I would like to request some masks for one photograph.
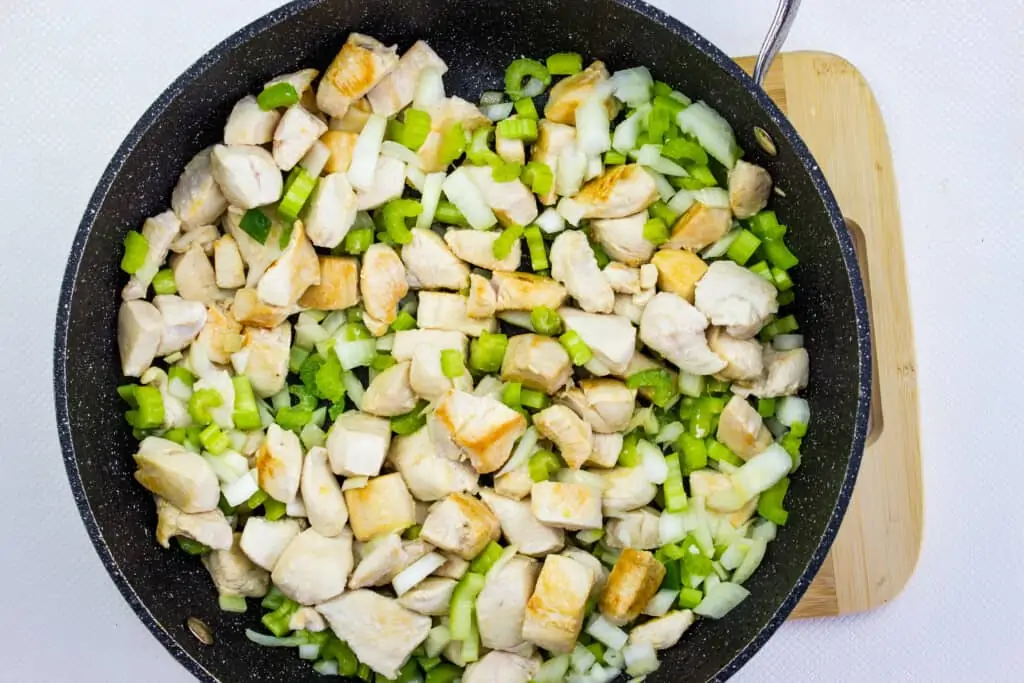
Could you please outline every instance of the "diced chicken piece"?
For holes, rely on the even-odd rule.
[[[495,134],[495,151],[502,160],[507,163],[511,163],[526,164],[526,151],[524,141],[517,139],[511,139],[503,136],[496,129]],[[514,115],[508,119],[515,119],[518,118]]]
[[[398,254],[388,245],[377,243],[370,246],[363,256],[360,277],[360,291],[367,314],[389,326],[397,317],[399,303],[409,290],[405,268]]]
[[[602,503],[604,514],[622,513],[641,508],[649,504],[657,494],[657,486],[650,481],[646,471],[643,467],[616,467],[611,469],[597,472],[604,481],[604,489],[602,493]]]
[[[534,516],[529,503],[507,498],[488,489],[483,489],[480,493],[482,499],[492,510],[500,522],[502,531],[509,543],[517,545],[521,554],[533,556],[541,556],[560,550],[564,545],[564,532],[559,528],[552,528],[543,524]]]
[[[467,667],[462,680],[466,683],[528,683],[539,670],[539,661],[508,652],[492,651]]]
[[[211,305],[205,311],[205,322],[193,346],[200,347],[204,350],[210,361],[219,364],[229,364],[232,355],[243,347],[242,327],[227,308],[221,305]]]
[[[414,287],[429,289],[439,289],[462,290],[468,286],[469,270],[467,265],[455,256],[440,236],[429,229],[412,228],[412,240],[401,248],[401,257],[407,269],[408,276],[415,281]]]
[[[246,278],[243,261],[235,239],[228,234],[218,239],[214,244],[214,257],[215,281],[218,288],[233,289],[244,286]]]
[[[392,117],[413,102],[420,75],[425,68],[437,69],[442,75],[448,71],[447,65],[430,47],[426,42],[420,40],[413,44],[400,58],[396,67],[381,80],[366,96],[374,113],[386,117]]]
[[[185,299],[193,301],[198,301],[208,305],[220,300],[229,298],[230,294],[217,287],[215,271],[207,255],[200,244],[194,242],[184,254],[174,256],[171,260],[171,267],[173,271],[176,287],[180,296]]]
[[[530,311],[538,307],[557,309],[564,303],[567,296],[566,289],[554,280],[546,277],[527,273],[509,272],[493,272],[491,283],[496,290],[496,311],[521,310]]]
[[[678,643],[684,633],[694,622],[695,618],[693,612],[688,610],[672,611],[663,616],[652,619],[634,628],[630,633],[629,643],[633,645],[649,644],[656,650],[661,650],[673,647]]]
[[[216,225],[204,225],[185,232],[180,233],[170,242],[169,252],[180,254],[187,252],[193,243],[198,243],[208,256],[212,255],[214,242],[219,238],[220,233]],[[233,211],[241,211],[239,208]],[[229,207],[230,212],[233,207]]]
[[[255,459],[260,488],[277,501],[288,503],[294,499],[299,488],[303,459],[302,447],[296,434],[273,423],[267,430],[266,439],[258,451]]]
[[[501,468],[508,459],[516,440],[527,430],[524,416],[490,396],[478,397],[463,391],[451,390],[438,404],[434,412],[438,427],[449,435],[456,445],[466,452],[474,469],[481,474],[493,472]]]
[[[482,319],[494,318],[496,310],[496,294],[489,280],[474,273],[469,275],[469,290],[466,307],[467,313],[471,318]]]
[[[355,305],[359,302],[358,284],[359,280],[358,261],[354,258],[318,255],[321,276],[319,284],[309,287],[298,301],[301,307],[322,310],[342,310]]]
[[[425,640],[432,625],[431,617],[418,614],[402,606],[395,599],[389,598],[366,588],[348,592],[330,601],[317,606],[317,610],[326,617],[336,635],[350,646],[360,662],[364,663],[378,674],[390,679],[397,679],[399,671],[409,658],[412,652]]]
[[[527,604],[522,631],[523,638],[555,654],[563,654],[571,652],[582,628],[586,603],[595,578],[591,569],[575,560],[561,555],[550,555],[545,558],[543,567],[537,580],[535,589]]]
[[[363,129],[372,112],[370,105],[367,99],[364,97],[353,102],[344,115],[339,117],[331,116],[329,120],[329,127],[331,131],[348,132],[359,134]]]
[[[411,435],[398,437],[394,439],[388,458],[402,477],[414,497],[422,501],[434,501],[456,492],[476,492],[478,476],[468,463],[453,461],[438,454],[426,428],[422,428]]]
[[[604,63],[600,61],[596,61],[582,71],[561,80],[552,87],[544,110],[545,118],[561,124],[576,125],[576,109],[595,94],[598,87],[608,82],[610,75]],[[607,88],[605,104],[610,117],[614,118],[616,107],[611,98],[611,89]]]
[[[505,381],[520,382],[530,388],[554,394],[568,381],[572,373],[572,365],[569,355],[558,341],[550,337],[533,334],[519,334],[511,337],[502,363],[501,378]]]
[[[248,95],[237,102],[230,113],[224,131],[224,143],[228,145],[261,145],[271,142],[281,117],[280,111],[275,110],[264,111],[259,105],[255,96]]]
[[[732,482],[728,475],[709,469],[701,469],[691,473],[689,477],[689,486],[691,495],[695,497],[701,497],[707,500],[712,495],[716,493],[728,491],[732,488]]]
[[[352,32],[323,75],[317,91],[316,103],[321,111],[331,116],[342,117],[353,103],[369,93],[382,79],[398,65],[397,46],[387,47],[372,37]]]
[[[164,328],[164,322],[160,312],[153,304],[143,300],[130,300],[121,304],[118,316],[118,343],[121,361],[122,375],[133,377],[139,377],[150,367],[160,347]]]
[[[417,312],[417,321],[420,327],[425,329],[457,331],[473,337],[478,337],[484,332],[491,333],[497,331],[497,322],[494,318],[484,319],[470,317],[468,313],[468,299],[460,294],[424,291],[419,294],[419,304]]]
[[[342,532],[348,520],[348,512],[340,485],[329,467],[326,448],[314,447],[307,454],[303,466],[300,485],[302,497],[310,524],[319,533],[328,537],[336,536]]]
[[[619,218],[608,218],[591,220],[590,224],[595,241],[602,246],[609,257],[628,266],[639,266],[650,261],[655,251],[655,245],[644,237],[643,228],[648,218],[646,210],[632,215]]]
[[[264,517],[252,516],[247,519],[241,536],[240,545],[241,549],[252,562],[268,571],[272,571],[278,560],[289,544],[303,529],[303,525],[300,521],[287,518],[275,521],[268,520]]]
[[[356,411],[349,411],[339,416],[332,426],[326,443],[332,470],[336,474],[348,477],[366,476],[373,477],[378,475],[391,442],[391,432],[389,420]]]
[[[611,434],[625,431],[634,410],[636,392],[630,389],[621,381],[603,378],[582,379],[578,386],[566,389],[559,399],[574,410],[598,433]]]
[[[171,441],[158,437],[148,436],[140,442],[137,453],[133,456],[138,467],[134,477],[142,486],[185,513],[202,513],[216,509],[220,498],[219,482],[212,468],[199,454],[191,452]]]
[[[565,285],[567,291],[579,304],[586,311],[594,313],[610,313],[614,305],[614,292],[608,279],[599,267],[593,251],[585,235],[576,230],[565,230],[556,237],[550,251],[551,271],[553,278]]]
[[[228,596],[261,597],[266,595],[269,587],[270,577],[267,571],[251,562],[241,550],[239,543],[241,534],[234,534],[229,548],[224,550],[216,549],[202,556],[202,562],[209,573],[220,595]]]
[[[528,469],[525,465],[513,469],[499,476],[495,477],[494,482],[494,488],[496,493],[502,496],[516,500],[520,500],[530,494],[534,482],[529,473]]]
[[[763,352],[764,370],[763,374],[755,380],[733,385],[734,391],[741,395],[754,395],[761,398],[769,398],[792,395],[807,386],[809,374],[809,357],[806,349],[801,348],[778,352],[766,345]]]
[[[268,304],[285,307],[294,306],[309,287],[320,284],[321,278],[319,261],[316,252],[306,236],[303,223],[296,219],[287,246],[281,254],[266,271],[258,283],[257,292],[261,300]]]
[[[314,632],[321,632],[327,630],[327,624],[323,617],[311,607],[300,607],[291,617],[288,624],[289,630],[304,630]]]
[[[130,277],[129,281],[122,290],[122,297],[125,301],[144,298],[152,280],[166,259],[170,247],[180,233],[182,224],[173,211],[166,211],[158,215],[147,219],[142,227],[141,234],[146,238],[148,245],[148,250],[142,266]]]
[[[629,216],[643,211],[660,198],[657,188],[651,175],[637,164],[625,164],[612,167],[599,177],[586,183],[575,198],[576,202],[582,206],[584,218],[619,218]]]
[[[443,616],[448,614],[451,598],[457,583],[454,579],[439,577],[428,577],[398,598],[399,605],[418,613],[431,616]]]
[[[639,325],[646,303],[638,305],[636,296],[617,294],[615,298],[615,303],[613,309],[614,314],[627,318],[635,325]]]
[[[640,326],[640,338],[645,344],[684,371],[700,375],[714,374],[725,368],[726,362],[712,352],[708,346],[704,331],[708,325],[708,321],[701,312],[677,295],[667,292],[661,292],[654,297],[645,309]]]
[[[365,487],[357,489],[349,489],[344,492],[346,502],[348,506],[351,526],[356,538],[361,541],[366,541],[383,534],[402,531],[415,523],[415,504],[400,474],[393,473],[370,478]]]
[[[534,414],[533,419],[535,425],[542,435],[553,442],[558,448],[563,458],[572,469],[580,469],[591,455],[593,448],[593,437],[591,425],[585,421],[569,408],[563,405],[553,405]]]
[[[320,179],[313,191],[309,201],[305,216],[305,225],[309,238],[314,245],[327,248],[337,247],[342,241],[355,221],[357,212],[357,197],[344,172],[333,172]]]
[[[643,508],[638,510],[626,513],[620,517],[609,520],[604,541],[610,548],[632,548],[646,550],[655,549],[660,546],[659,531],[659,523],[660,515],[655,511],[649,508]]]
[[[288,597],[303,605],[311,605],[325,601],[343,592],[353,566],[352,535],[348,530],[334,537],[326,537],[311,528],[300,533],[288,544],[275,565],[271,577],[275,586]]]
[[[753,272],[730,261],[722,260],[712,264],[696,286],[695,305],[714,325],[725,326],[728,334],[739,339],[748,339],[754,336],[778,310],[777,291],[773,285]]]
[[[269,397],[278,393],[284,388],[287,375],[292,335],[290,323],[285,322],[276,328],[269,330],[255,327],[247,328],[244,337],[243,353],[245,361],[244,366],[244,373],[249,379],[255,393],[262,397]]]
[[[415,329],[399,331],[395,333],[391,354],[397,361],[406,361],[412,359],[417,349],[425,347],[431,347],[437,349],[453,349],[465,353],[468,342],[466,335],[460,332],[451,330]]]
[[[728,334],[722,327],[711,327],[707,334],[709,348],[727,363],[726,367],[718,373],[718,377],[727,380],[754,380],[761,376],[764,369],[761,344],[755,339],[740,340]]]
[[[443,554],[446,558],[446,563],[433,572],[435,576],[457,580],[461,579],[464,574],[468,571],[469,566],[469,562],[460,557],[456,554]]]
[[[379,207],[392,200],[401,197],[405,187],[406,171],[406,165],[401,161],[392,157],[381,155],[377,161],[372,185],[367,189],[356,189],[356,209],[362,211],[369,210]]]
[[[171,537],[178,536],[187,538],[217,550],[228,550],[232,544],[232,529],[220,508],[200,513],[185,513],[163,498],[156,497],[157,518],[156,539],[162,547],[169,548]]]
[[[543,118],[538,124],[538,138],[531,148],[531,160],[546,164],[551,170],[553,174],[557,174],[557,163],[562,151],[575,144],[576,138],[576,128],[572,125],[566,125]],[[557,196],[553,183],[552,188],[547,194],[539,196],[542,204],[549,206],[555,204]],[[575,114],[575,110],[573,110],[573,121]]]
[[[590,592],[590,598],[597,600],[603,591],[606,583],[609,571],[595,556],[588,552],[577,547],[569,546],[559,554],[577,562],[590,570],[593,577],[593,583]]]
[[[329,156],[323,170],[329,174],[346,174],[350,167],[355,145],[358,139],[358,133],[335,130],[330,130],[321,136],[320,141],[329,149]]]
[[[517,179],[505,182],[498,182],[493,179],[491,167],[466,165],[465,169],[473,183],[480,191],[486,204],[491,208],[502,225],[514,225],[525,226],[531,224],[538,216],[537,204],[533,192]]]
[[[518,240],[514,243],[508,256],[502,259],[495,258],[493,252],[493,245],[501,233],[497,231],[483,231],[471,229],[448,229],[444,235],[444,239],[449,247],[456,257],[478,267],[494,271],[514,271],[519,265],[521,261],[521,246]]]
[[[763,421],[757,410],[743,398],[739,396],[733,396],[721,414],[717,434],[718,440],[743,459],[747,460],[767,448],[772,442],[772,436],[768,429],[763,425]]]
[[[477,106],[453,95],[426,108],[431,120],[431,131],[417,152],[423,171],[427,173],[443,171],[446,167],[441,152],[445,132],[456,123],[461,124],[464,132],[471,133],[481,127],[491,125],[489,119],[481,113]]]
[[[670,239],[660,247],[664,249],[687,249],[695,251],[699,251],[719,240],[729,231],[732,225],[732,215],[729,209],[710,207],[695,201],[690,207],[676,222],[671,229]]]
[[[194,156],[185,167],[172,192],[171,208],[188,230],[214,223],[227,208],[227,201],[221,189],[215,181],[215,172],[211,166],[212,148],[206,148]]]
[[[260,279],[269,267],[281,254],[280,239],[283,233],[284,225],[278,218],[275,211],[265,214],[271,221],[271,226],[265,243],[261,244],[242,229],[240,224],[245,212],[235,207],[229,207],[222,222],[225,233],[231,235],[235,240],[244,261],[248,269],[246,283],[247,288],[255,289]]]
[[[764,168],[739,159],[735,166],[729,171],[728,180],[729,201],[732,212],[738,219],[748,219],[766,207],[771,192],[772,184],[771,176]]]
[[[362,409],[366,412],[381,417],[392,417],[405,414],[413,410],[418,402],[410,382],[410,373],[411,361],[398,363],[377,375],[370,383],[364,396]]]
[[[610,468],[615,466],[623,446],[624,437],[621,433],[601,434],[599,433],[594,435],[594,448],[588,461],[589,464],[604,468]]]
[[[665,567],[650,552],[626,548],[619,557],[610,574],[599,605],[602,615],[614,624],[621,626],[626,624],[638,617],[643,609],[658,590],[666,572]]]
[[[603,275],[608,282],[614,292],[620,294],[639,294],[641,291],[640,269],[617,262],[613,261],[605,266],[602,270]]]
[[[708,269],[707,265],[698,255],[691,251],[676,249],[661,249],[654,255],[652,262],[658,269],[658,289],[676,294],[690,303],[693,303],[696,284],[704,275]]]
[[[637,331],[628,318],[616,315],[605,315],[588,313],[570,308],[564,307],[558,310],[566,329],[576,332],[593,353],[595,358],[614,374],[621,372],[627,366],[635,351]]]
[[[477,556],[490,541],[495,541],[500,537],[501,529],[498,519],[484,503],[464,493],[453,493],[432,507],[422,527],[420,538],[444,550],[455,553],[464,559],[469,560]]]
[[[270,153],[261,147],[252,145],[215,145],[212,154],[212,174],[222,193],[232,205],[245,209],[249,209],[273,203],[280,199],[283,188],[283,180],[281,172]]]
[[[547,525],[559,528],[578,530],[602,528],[602,493],[584,484],[543,481],[534,483],[531,492],[531,510],[538,520]]]
[[[273,157],[279,168],[285,171],[290,171],[314,144],[328,129],[325,123],[305,109],[299,102],[288,108],[282,117],[274,133],[273,142]]]
[[[535,588],[540,567],[536,561],[523,557],[516,557],[490,575],[476,602],[476,610],[482,645],[498,650],[514,650],[524,645],[523,626],[528,601]]]
[[[404,555],[401,537],[396,533],[390,533],[374,540],[369,551],[365,551],[354,571],[349,582],[349,589],[355,589],[386,584],[396,574],[401,571],[404,559]]]

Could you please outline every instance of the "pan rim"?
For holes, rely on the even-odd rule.
[[[247,24],[207,51],[181,74],[151,104],[127,134],[101,176],[89,200],[73,240],[61,286],[54,333],[53,384],[58,431],[65,468],[78,511],[92,543],[109,576],[137,617],[167,650],[188,671],[199,680],[215,683],[218,679],[185,650],[138,596],[103,536],[98,521],[86,497],[72,437],[67,388],[67,347],[71,305],[84,248],[99,210],[129,155],[176,96],[224,55],[269,28],[327,0],[295,0]],[[871,345],[867,302],[854,247],[837,202],[812,154],[787,118],[762,89],[720,49],[683,22],[641,0],[613,0],[618,4],[670,30],[676,37],[689,42],[747,90],[782,133],[801,162],[825,208],[839,244],[854,305],[858,352],[858,397],[851,448],[843,481],[827,524],[817,546],[785,600],[757,633],[709,681],[726,681],[754,656],[784,621],[806,591],[828,553],[850,501],[865,446],[871,397]]]

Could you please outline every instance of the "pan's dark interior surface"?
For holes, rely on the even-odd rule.
[[[215,592],[201,564],[183,553],[164,550],[155,544],[153,500],[133,481],[132,443],[115,391],[119,378],[114,322],[124,277],[118,268],[123,234],[168,205],[170,192],[183,165],[201,148],[218,140],[231,105],[274,75],[310,65],[323,68],[354,28],[405,48],[418,38],[427,39],[452,68],[446,77],[448,91],[475,100],[483,90],[500,86],[504,66],[520,54],[542,57],[570,49],[605,60],[612,70],[642,64],[695,99],[704,99],[730,118],[748,158],[767,167],[784,192],[773,204],[791,230],[789,240],[803,262],[795,272],[800,298],[797,312],[812,360],[812,383],[807,393],[816,419],[805,445],[805,459],[788,496],[792,519],[749,584],[753,596],[721,622],[700,622],[663,661],[657,680],[694,681],[727,677],[758,648],[797,601],[833,537],[859,461],[866,421],[868,349],[863,298],[848,239],[838,233],[839,214],[804,147],[764,100],[727,69],[721,55],[687,28],[646,6],[603,0],[584,3],[525,0],[516,3],[442,0],[386,1],[327,0],[292,4],[236,34],[201,60],[148,111],[110,166],[87,212],[71,255],[58,322],[55,363],[58,415],[73,489],[97,549],[125,596],[155,634],[197,676],[228,681],[319,679],[292,651],[256,647],[244,639],[243,628],[259,624],[255,600],[246,616],[219,612]],[[211,627],[217,643],[205,648],[189,634],[184,622],[197,615]],[[751,128],[762,125],[778,144],[778,156],[769,158],[754,145]]]

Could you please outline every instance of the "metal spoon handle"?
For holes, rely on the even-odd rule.
[[[768,71],[773,61],[783,44],[795,19],[801,0],[780,0],[770,27],[759,52],[753,72],[753,80],[762,88]]]

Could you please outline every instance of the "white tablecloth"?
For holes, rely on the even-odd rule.
[[[917,574],[899,600],[873,614],[787,624],[736,678],[742,681],[1024,681],[1021,479],[1024,475],[1024,421],[1019,414],[1024,300],[1021,254],[1024,243],[1024,93],[1021,0],[979,3],[962,0],[834,0],[805,3],[787,47],[826,50],[845,55],[867,75],[886,117],[899,180],[918,355],[927,530]],[[51,386],[51,340],[56,300],[68,247],[89,195],[115,148],[150,102],[188,65],[227,34],[275,6],[276,0],[50,0],[0,1],[0,175],[0,301],[0,366],[8,394],[0,414],[0,515],[0,590],[4,626],[0,640],[0,681],[187,681],[188,676],[139,623],[108,579],[79,521],[63,471],[53,418]],[[688,22],[734,55],[756,51],[773,9],[772,0],[732,0],[702,3],[662,0],[655,3]]]

